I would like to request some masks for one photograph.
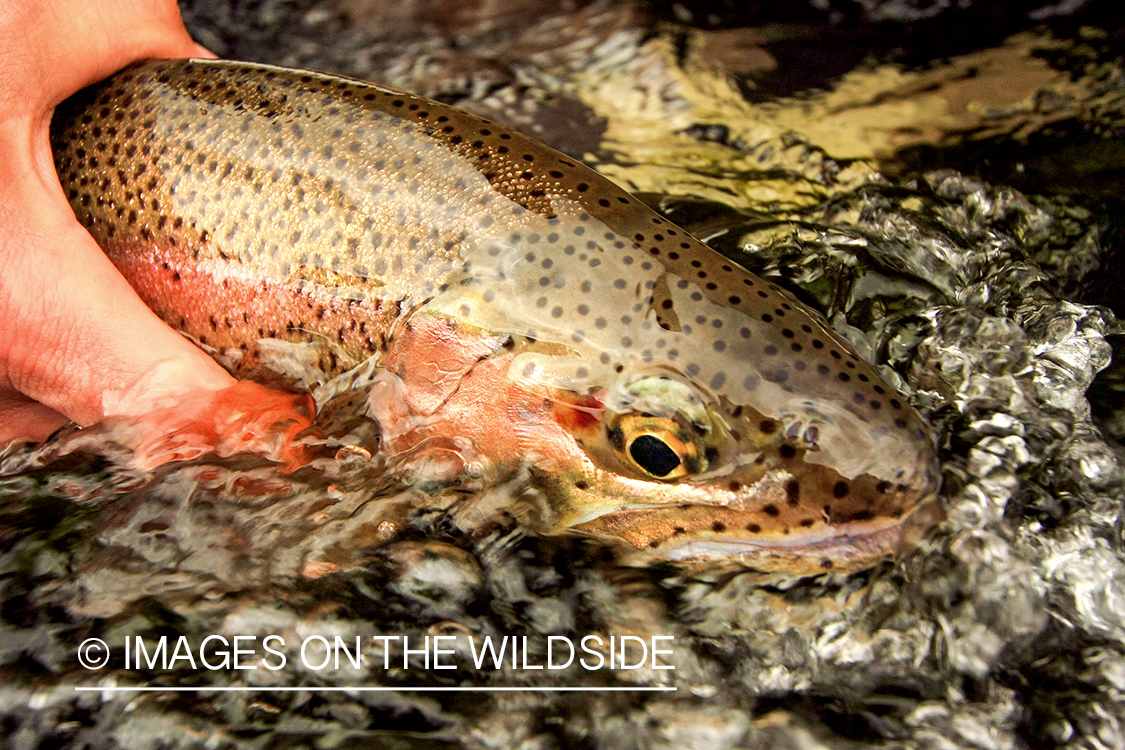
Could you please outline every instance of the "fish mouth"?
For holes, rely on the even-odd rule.
[[[847,530],[829,527],[819,533],[793,534],[777,538],[761,539],[719,536],[669,541],[659,547],[660,554],[672,559],[685,560],[744,555],[758,551],[774,550],[821,558],[849,558],[859,556],[882,556],[893,550],[902,536],[902,525],[897,519],[849,524]]]
[[[905,529],[904,518],[880,518],[836,524],[819,523],[810,528],[788,527],[764,528],[761,514],[714,507],[699,510],[713,514],[714,521],[707,525],[685,518],[685,507],[655,507],[617,510],[573,527],[577,530],[618,537],[638,548],[671,560],[707,563],[723,560],[743,563],[760,570],[783,570],[799,574],[857,571],[871,566],[895,554],[903,544]]]

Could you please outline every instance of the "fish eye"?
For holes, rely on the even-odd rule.
[[[694,441],[674,419],[635,414],[624,417],[619,426],[623,435],[621,458],[648,477],[666,481],[679,479],[700,470],[699,450]]]
[[[652,434],[642,434],[632,441],[629,446],[629,454],[638,466],[653,476],[664,478],[683,463],[678,454],[661,438]]]

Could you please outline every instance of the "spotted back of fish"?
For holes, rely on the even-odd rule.
[[[818,316],[792,297],[705,246],[590,169],[542,144],[467,112],[391,89],[316,73],[237,63],[197,61],[150,61],[133,66],[60,106],[51,130],[59,174],[76,214],[153,308],[173,325],[234,362],[252,361],[262,338],[317,342],[325,346],[328,371],[339,371],[385,349],[404,319],[419,314],[440,316],[466,329],[507,338],[511,359],[508,380],[545,393],[587,419],[556,419],[572,436],[585,468],[558,472],[566,488],[556,487],[569,522],[628,537],[621,527],[647,530],[630,540],[639,545],[703,551],[758,538],[765,546],[824,544],[848,524],[896,524],[937,489],[931,440],[924,421]],[[716,508],[731,517],[716,525]]]

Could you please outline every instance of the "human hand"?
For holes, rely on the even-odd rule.
[[[199,394],[208,396],[236,381],[205,354],[167,326],[148,309],[75,218],[57,179],[48,134],[53,107],[70,95],[140,58],[214,56],[193,42],[184,29],[175,0],[0,0],[0,448],[15,439],[41,440],[70,420],[86,426],[106,416],[143,414]]]

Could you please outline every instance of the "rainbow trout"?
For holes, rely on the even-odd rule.
[[[143,61],[68,100],[57,111],[51,133],[59,176],[76,214],[147,303],[166,321],[222,358],[237,373],[249,372],[270,339],[317,346],[327,373],[340,373],[374,356],[380,366],[367,401],[391,465],[426,466],[444,482],[470,476],[498,481],[525,467],[550,502],[549,527],[613,535],[675,559],[739,556],[755,567],[804,573],[867,567],[896,548],[908,517],[937,493],[933,440],[924,421],[822,319],[791,296],[708,248],[593,171],[562,154],[471,113],[388,88],[311,72],[227,61]]]

